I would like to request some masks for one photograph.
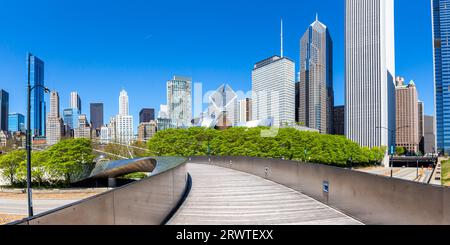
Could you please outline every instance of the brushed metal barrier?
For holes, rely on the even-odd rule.
[[[195,163],[210,164],[241,171],[261,177],[289,187],[333,207],[354,218],[366,224],[376,225],[380,224],[399,225],[450,225],[450,188],[446,187],[436,186],[369,174],[331,166],[273,159],[265,159],[245,157],[190,157],[189,162]]]
[[[171,214],[182,198],[184,196],[188,182],[188,175],[186,167],[186,158],[181,163],[174,163],[169,167],[151,175],[150,177],[78,202],[53,210],[35,216],[18,222],[12,223],[14,225],[160,225]]]

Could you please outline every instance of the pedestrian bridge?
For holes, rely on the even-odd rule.
[[[198,157],[189,159],[175,158],[166,158],[162,163],[157,161],[155,169],[148,178],[135,182],[78,202],[14,223],[24,225],[47,224],[120,224],[124,225],[131,224],[208,225],[269,225],[286,224],[329,225],[392,224],[450,224],[450,192],[449,188],[428,185],[322,165],[279,160],[241,157],[220,157],[214,158]]]
[[[360,222],[330,207],[296,191],[263,178],[238,171],[215,166],[199,164],[188,164],[187,168],[193,179],[191,192],[181,207],[168,224],[173,225],[283,225],[291,224],[312,225],[333,225],[337,224],[348,225],[360,225]]]

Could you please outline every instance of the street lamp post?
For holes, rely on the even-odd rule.
[[[31,161],[32,141],[31,118],[31,94],[32,90],[38,87],[43,88],[47,94],[49,91],[49,89],[41,85],[37,85],[31,86],[31,58],[32,54],[30,53],[28,56],[28,74],[27,97],[27,124],[26,139],[27,161],[27,187],[28,207],[28,211],[29,217],[33,217],[32,191],[32,186],[31,165]]]

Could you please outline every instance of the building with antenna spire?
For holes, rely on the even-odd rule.
[[[280,41],[281,45],[280,56],[282,59],[284,55],[283,52],[284,52],[283,47],[284,49],[283,44],[284,43],[283,36],[283,21],[281,18],[281,32],[280,36],[281,42]]]
[[[331,134],[333,130],[333,118],[334,98],[332,70],[333,63],[332,50],[332,40],[327,26],[320,22],[318,18],[318,14],[316,14],[316,19],[307,29],[300,41],[300,71],[298,88],[299,94],[297,97],[299,123],[305,126],[318,130],[322,133]]]
[[[277,127],[286,126],[295,124],[295,65],[294,61],[288,58],[283,56],[283,23],[281,19],[280,42],[280,56],[276,55],[256,63],[252,72],[252,120],[264,120],[271,119],[274,126]]]

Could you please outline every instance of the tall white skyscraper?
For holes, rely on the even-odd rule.
[[[59,105],[60,101],[58,92],[54,91],[53,90],[50,94],[50,107],[49,116],[54,117],[60,117],[60,109]]]
[[[277,127],[281,126],[292,125],[295,123],[295,63],[291,60],[285,57],[273,56],[254,65],[254,68],[252,74],[252,114],[253,120],[260,120],[273,119],[273,125]]]
[[[281,19],[281,33],[280,37],[281,51],[281,56],[273,56],[255,64],[252,73],[252,116],[253,120],[263,120],[272,119],[274,127],[277,127],[295,124],[295,63],[290,59],[283,56],[283,23]]]
[[[119,98],[119,115],[129,115],[129,100],[127,92],[124,90],[123,89],[120,93]]]
[[[47,144],[49,145],[53,145],[59,142],[61,139],[63,131],[63,122],[61,118],[60,119],[59,106],[59,96],[57,92],[53,90],[50,94],[50,111],[47,116],[46,129],[46,134]]]
[[[129,115],[129,102],[127,93],[125,90],[121,90],[119,98],[119,114],[115,118],[115,138],[114,140],[120,143],[125,144],[131,144],[133,140],[134,136],[133,127],[133,116]]]
[[[177,127],[187,127],[191,125],[192,115],[192,78],[176,76],[174,76],[172,80],[167,81],[167,102],[169,117],[173,124]]]
[[[81,99],[78,93],[79,92],[71,92],[70,97],[70,108],[79,110],[78,111],[78,114],[82,113],[81,112],[82,107],[81,106]]]
[[[395,143],[395,86],[394,82],[395,74],[394,14],[394,0],[346,0],[346,9],[345,50],[346,64],[345,74],[346,78],[345,87],[345,132],[347,137],[363,146],[371,147],[378,146],[392,147]]]

